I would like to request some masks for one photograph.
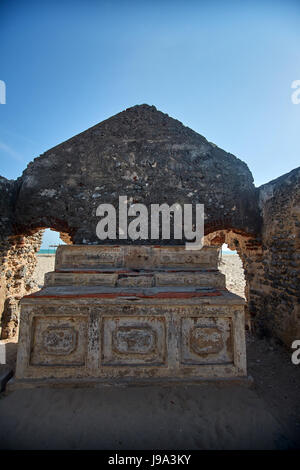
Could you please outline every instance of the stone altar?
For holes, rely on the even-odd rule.
[[[10,387],[53,385],[95,385],[103,383],[130,383],[239,378],[246,376],[246,361],[244,319],[244,300],[225,289],[225,276],[218,271],[219,248],[205,246],[200,251],[187,251],[184,246],[117,246],[67,245],[58,247],[56,254],[55,271],[45,275],[45,288],[22,299],[16,376]]]

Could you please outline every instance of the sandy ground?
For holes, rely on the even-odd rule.
[[[245,298],[245,283],[244,272],[241,259],[238,255],[222,254],[222,256],[219,267],[220,271],[226,276],[226,285],[227,289],[231,291],[240,296]]]
[[[205,386],[149,387],[145,388],[135,387],[123,389],[78,389],[52,390],[48,389],[16,391],[0,400],[1,421],[0,438],[1,448],[31,449],[35,448],[50,449],[239,449],[267,449],[286,448],[288,444],[282,435],[279,424],[269,411],[265,409],[264,404],[253,391],[243,387],[232,387],[226,386],[222,389],[207,385]]]
[[[248,370],[255,382],[251,387],[239,385],[192,385],[129,387],[104,387],[97,389],[30,389],[1,393],[0,398],[0,448],[5,449],[156,449],[300,449],[300,367],[292,364],[288,352],[281,347],[249,336],[247,342]],[[10,343],[10,348],[17,346]]]
[[[277,343],[255,338],[247,334],[248,371],[255,381],[252,387],[237,385],[191,385],[132,387],[116,388],[104,387],[97,389],[41,389],[19,390],[0,394],[0,448],[9,449],[205,449],[277,449],[300,448],[300,367],[291,364],[290,353]],[[223,255],[222,271],[228,274],[227,287],[239,294],[243,293],[243,281],[239,258],[233,255]],[[54,256],[40,256],[36,279],[42,284],[43,272],[53,270]],[[14,365],[17,343],[6,343],[8,363]]]
[[[54,270],[55,259],[55,255],[51,255],[43,254],[37,256],[37,265],[34,274],[33,278],[37,283],[40,288],[43,286],[44,282],[44,277],[45,273],[50,272]]]

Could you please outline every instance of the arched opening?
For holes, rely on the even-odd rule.
[[[1,340],[8,340],[12,338],[17,338],[18,334],[19,316],[19,302],[22,297],[36,291],[42,287],[44,283],[43,279],[46,271],[53,270],[54,262],[54,255],[48,260],[48,264],[42,263],[39,259],[41,246],[44,246],[46,251],[51,250],[50,245],[67,244],[72,244],[70,234],[66,232],[58,232],[55,228],[40,227],[33,229],[28,233],[14,236],[7,239],[7,248],[2,254],[1,290],[0,307],[0,336]]]
[[[222,273],[226,275],[226,287],[231,291],[240,296],[245,298],[246,302],[245,315],[245,328],[251,330],[251,316],[255,314],[255,309],[253,306],[255,303],[255,281],[257,269],[261,261],[261,253],[262,249],[260,241],[248,234],[240,233],[230,229],[212,231],[204,236],[204,244],[218,246],[223,248],[221,252],[219,268]]]
[[[246,283],[244,270],[242,261],[237,251],[230,249],[228,245],[225,242],[222,246],[220,255],[219,268],[221,272],[225,275],[226,281],[226,285],[227,289],[236,294],[246,299],[245,292]]]
[[[54,271],[55,260],[55,256],[56,250],[59,245],[71,244],[68,234],[58,232],[52,229],[45,229],[43,233],[42,242],[39,250],[37,253],[37,261],[35,269],[33,275],[33,279],[37,287],[40,289],[44,286],[44,277],[46,272]]]
[[[7,239],[7,247],[6,251],[2,256],[2,267],[0,291],[0,337],[1,357],[14,371],[16,360],[17,347],[19,324],[19,316],[20,308],[19,303],[22,297],[32,293],[42,288],[44,284],[44,276],[46,272],[53,271],[54,267],[56,247],[61,244],[72,244],[70,235],[66,232],[59,232],[52,228],[39,228],[29,234],[23,235],[18,235]]]

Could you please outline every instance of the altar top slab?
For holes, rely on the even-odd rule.
[[[125,303],[129,302],[140,303],[146,302],[148,304],[167,303],[168,305],[175,304],[216,304],[245,305],[244,299],[224,289],[185,287],[173,287],[169,286],[165,287],[143,288],[122,288],[98,286],[56,286],[54,287],[48,287],[24,297],[21,301],[22,305],[40,302],[46,302],[50,299],[59,302],[68,300],[82,303]]]
[[[115,245],[67,245],[59,246],[56,253],[55,271],[74,268],[79,269],[97,269],[110,267],[141,268],[148,269],[166,267],[217,269],[220,250],[215,247],[204,246],[201,250],[186,250],[184,246],[159,246],[155,245],[145,246]]]

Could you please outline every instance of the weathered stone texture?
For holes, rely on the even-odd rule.
[[[263,229],[261,234],[258,238],[248,237],[229,231],[220,231],[212,233],[206,237],[207,244],[220,245],[226,242],[232,250],[237,250],[243,263],[246,281],[247,312],[256,333],[262,335],[273,336],[281,340],[289,349],[293,340],[300,338],[300,310],[299,306],[300,294],[300,167],[259,188],[260,204],[263,220]]]
[[[259,188],[260,202],[264,222],[262,237],[262,246],[263,250],[261,263],[256,266],[255,274],[252,284],[252,302],[249,307],[253,314],[256,327],[261,333],[279,337],[289,348],[292,341],[300,337],[300,311],[299,307],[300,293],[300,167],[289,173]]]
[[[14,233],[14,212],[18,189],[19,184],[18,181],[8,180],[0,176],[0,254],[1,252],[2,245],[5,245],[6,238]]]
[[[101,243],[96,234],[96,225],[99,220],[94,213],[99,203],[111,203],[118,208],[118,197],[125,194],[131,202],[145,203],[148,207],[152,203],[204,203],[206,212],[206,227],[224,228],[226,226],[245,232],[254,233],[259,229],[260,221],[257,198],[252,176],[246,164],[231,154],[224,151],[178,121],[159,111],[153,106],[141,105],[126,110],[95,126],[48,151],[28,165],[22,176],[22,181],[16,208],[16,220],[20,231],[44,227],[49,227],[68,233],[76,244],[87,243]]]
[[[246,283],[245,290],[245,296],[247,301],[245,310],[246,318],[246,326],[250,329],[252,328],[253,312],[248,306],[255,304],[255,289],[253,286],[253,281],[261,268],[262,256],[262,248],[261,239],[239,234],[229,230],[224,230],[211,233],[205,237],[205,243],[209,245],[221,246],[225,242],[230,249],[237,252],[241,259],[243,266]]]
[[[32,278],[33,273],[36,265],[36,253],[39,249],[41,244],[43,231],[40,231],[31,236],[20,236],[10,237],[7,241],[9,244],[8,248],[2,252],[2,260],[0,268],[2,289],[2,295],[0,295],[0,316],[1,338],[6,339],[15,336],[18,330],[19,314],[19,300],[26,294],[36,291],[38,287]]]
[[[191,253],[178,246],[81,246],[60,246],[56,254],[55,279],[41,290],[22,299],[20,333],[15,386],[56,385],[96,385],[103,382],[116,383],[148,381],[216,379],[246,377],[246,360],[244,318],[244,299],[225,290],[225,279],[217,270],[218,248],[208,247]],[[86,282],[73,285],[73,273],[81,277],[93,278],[95,274],[102,274],[102,285]],[[65,285],[55,284],[60,274],[68,275]],[[151,280],[150,285],[139,284],[138,279],[147,277]],[[119,280],[126,280],[126,284],[119,284]],[[162,274],[165,280],[161,285]],[[174,286],[174,272],[176,281]]]

